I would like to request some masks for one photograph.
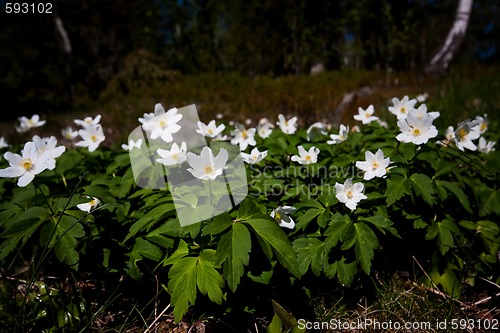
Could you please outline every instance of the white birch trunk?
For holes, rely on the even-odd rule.
[[[473,3],[473,0],[459,0],[459,2],[454,22],[452,27],[450,30],[444,43],[439,50],[435,53],[426,69],[429,71],[441,72],[447,69],[450,63],[455,56],[464,38],[468,25]]]

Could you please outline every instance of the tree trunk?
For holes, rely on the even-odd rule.
[[[72,68],[72,48],[70,40],[67,31],[64,26],[63,22],[60,18],[58,8],[56,3],[54,3],[54,22],[56,30],[58,34],[62,49],[66,57],[66,64],[65,64],[68,83],[68,93],[71,103],[73,102],[75,95],[73,79]]]
[[[426,71],[431,72],[443,72],[448,68],[449,64],[455,56],[465,36],[468,25],[473,3],[473,0],[459,0],[459,2],[455,18],[452,28],[450,30],[444,43],[441,47],[435,54],[426,68]]]

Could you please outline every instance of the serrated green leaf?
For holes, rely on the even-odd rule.
[[[221,289],[224,285],[224,281],[219,273],[216,269],[215,260],[215,251],[207,249],[201,252],[200,256],[196,257],[184,257],[174,263],[170,269],[168,275],[170,280],[168,284],[168,288],[171,294],[171,302],[174,307],[174,318],[178,323],[187,311],[190,305],[194,305],[196,300],[197,286],[201,293],[207,295],[214,303],[221,304],[223,295]]]
[[[350,286],[354,279],[358,271],[356,262],[346,263],[345,262],[346,258],[342,258],[341,260],[336,262],[337,274],[339,281],[343,286],[348,287]]]
[[[472,214],[472,210],[467,196],[463,190],[458,186],[458,183],[455,183],[446,181],[436,180],[436,184],[438,187],[441,186],[445,188],[453,194],[454,196],[458,198],[460,203],[461,203],[465,210],[471,214]]]
[[[437,237],[437,242],[440,249],[441,254],[444,255],[450,248],[454,246],[454,239],[451,231],[458,227],[453,222],[448,220],[445,220],[441,222],[433,222],[431,226],[428,229],[427,233],[425,237],[428,241]]]
[[[295,252],[293,249],[292,245],[283,231],[272,219],[257,218],[259,219],[251,219],[245,222],[249,224],[255,232],[260,238],[271,246],[279,262],[293,274],[297,277],[301,276]]]
[[[157,246],[146,240],[142,238],[137,238],[136,240],[132,251],[140,255],[155,261],[159,261],[162,258],[163,254],[162,250]]]
[[[244,273],[244,266],[248,265],[249,259],[249,254],[251,250],[251,239],[250,234],[246,226],[241,223],[233,223],[231,230],[222,236],[218,244],[216,253],[217,255],[217,265],[223,264],[223,270],[224,276],[231,290],[234,292],[240,282],[240,278]]]
[[[222,232],[231,226],[233,221],[230,215],[226,213],[222,213],[224,214],[217,215],[213,220],[213,221],[205,225],[202,230],[202,236],[211,235],[216,235]]]
[[[320,209],[316,208],[310,208],[302,215],[297,218],[297,222],[296,227],[297,230],[304,230],[309,224],[312,221],[326,209],[322,208]]]
[[[318,276],[320,275],[323,268],[325,246],[323,242],[316,238],[300,238],[293,241],[293,246],[297,254],[297,260],[299,264],[299,268],[303,276],[306,273],[310,265],[314,274]]]
[[[493,213],[500,216],[500,190],[486,189],[480,192],[481,199],[480,216],[485,216]]]
[[[372,216],[359,218],[360,221],[363,221],[368,222],[372,224],[381,232],[385,235],[385,230],[389,231],[392,235],[398,236],[398,233],[396,229],[392,227],[393,223],[388,217],[385,208],[378,207],[376,215]]]
[[[387,206],[390,206],[406,194],[407,195],[411,194],[410,189],[410,185],[408,179],[401,176],[395,173],[394,175],[387,179],[387,189],[385,193],[387,198],[386,200]]]
[[[244,199],[239,206],[239,207],[237,215],[237,220],[244,221],[249,219],[256,215],[260,215],[261,213],[260,211],[252,200],[248,198]]]
[[[370,274],[371,262],[374,256],[374,250],[379,248],[378,239],[372,229],[362,222],[358,222],[353,224],[356,231],[356,237],[355,250],[356,258],[359,263],[366,274]]]
[[[331,222],[330,220],[329,228],[325,231],[324,235],[328,237],[325,240],[325,251],[329,251],[332,247],[336,246],[339,241],[343,241],[346,235],[349,231],[352,226],[352,222],[349,217],[350,216],[344,215],[339,214],[341,213],[335,213],[332,217]]]
[[[174,264],[184,257],[189,254],[189,251],[187,243],[183,240],[181,239],[177,248],[172,255],[166,258],[162,262],[164,266]]]
[[[493,241],[495,241],[497,237],[500,233],[500,229],[497,223],[490,221],[481,220],[476,223],[477,227],[477,232],[487,239]]]
[[[433,205],[433,199],[434,189],[432,184],[432,180],[427,176],[423,174],[416,173],[411,175],[409,179],[411,180],[413,188],[416,194],[423,198],[429,205]]]
[[[174,317],[177,322],[180,322],[187,311],[190,305],[194,305],[196,298],[197,288],[196,290],[197,276],[196,272],[198,259],[194,257],[184,257],[173,264],[168,273],[169,279],[168,288],[171,294],[171,302],[174,307]]]
[[[224,281],[220,273],[215,269],[221,267],[215,263],[216,257],[216,250],[207,249],[203,250],[198,258],[197,267],[197,284],[198,288],[203,295],[208,295],[209,299],[217,304],[222,304],[222,298],[223,294],[221,288],[224,287]]]

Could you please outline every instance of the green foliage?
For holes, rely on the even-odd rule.
[[[498,282],[498,252],[500,248],[500,228],[498,224],[500,201],[498,153],[462,152],[451,146],[441,146],[431,141],[418,147],[396,141],[397,129],[372,124],[361,126],[359,133],[350,133],[346,141],[333,145],[326,144],[327,135],[308,141],[306,131],[300,128],[294,135],[283,134],[277,127],[267,139],[256,137],[259,149],[268,149],[268,156],[261,162],[246,166],[251,194],[236,207],[208,220],[184,227],[180,226],[171,192],[165,189],[141,189],[134,182],[127,153],[109,149],[102,149],[92,153],[79,149],[71,148],[58,158],[56,169],[44,171],[27,187],[18,188],[12,179],[0,179],[0,239],[0,263],[19,268],[27,257],[32,258],[34,282],[45,264],[58,265],[76,273],[91,267],[107,275],[119,272],[139,281],[149,281],[157,277],[158,288],[167,293],[176,322],[195,311],[198,304],[216,303],[228,311],[254,311],[250,304],[245,304],[248,290],[266,290],[265,298],[269,301],[285,289],[306,291],[307,298],[317,293],[315,281],[325,281],[339,288],[354,288],[363,283],[365,276],[381,271],[390,273],[394,266],[401,265],[400,258],[415,258],[425,272],[413,272],[431,285],[439,287],[452,296],[459,296],[464,280],[472,284],[481,277]],[[60,309],[75,313],[78,302],[59,306],[50,321],[42,325],[27,313],[38,305],[27,298],[16,307],[21,311],[16,324],[45,329],[60,328],[71,323],[57,320]],[[365,152],[381,149],[392,162],[384,177],[365,180],[354,162],[364,160]],[[335,189],[335,183],[342,183],[351,178],[357,183],[363,183],[366,197],[352,210],[344,204]],[[296,322],[282,306],[274,305],[275,315],[268,328],[268,332],[299,332]],[[320,149],[317,164],[299,165],[288,157],[297,154],[299,144],[308,149],[314,145]],[[276,213],[285,205],[296,209],[289,217],[297,224],[291,230],[281,226],[283,216]],[[76,205],[90,201],[89,197],[99,198],[101,204],[89,213],[80,210]],[[499,141],[493,123],[485,138]],[[192,191],[189,200],[202,201],[203,195]],[[28,293],[33,291],[33,284],[27,283]],[[7,167],[7,162],[1,161],[1,168]]]

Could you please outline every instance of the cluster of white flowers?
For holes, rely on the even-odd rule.
[[[487,115],[482,116],[478,116],[473,120],[467,120],[460,123],[455,131],[451,125],[447,131],[445,140],[443,140],[443,144],[453,144],[462,151],[466,149],[473,151],[477,150],[482,153],[488,153],[496,149],[494,147],[497,142],[490,141],[488,142],[484,137],[480,136],[488,130],[488,124]],[[472,141],[479,139],[478,143],[477,145]]]
[[[105,137],[102,126],[100,123],[101,116],[97,115],[95,118],[87,117],[82,120],[77,119],[73,121],[82,128],[78,130],[78,134],[82,140],[76,143],[75,146],[82,147],[87,147],[90,152],[94,152],[105,139]]]
[[[38,136],[34,136],[32,140],[26,143],[20,154],[16,154],[11,152],[6,152],[4,155],[5,160],[9,163],[9,167],[0,170],[0,177],[13,178],[19,177],[17,185],[21,187],[25,187],[32,182],[35,176],[47,169],[52,171],[56,165],[56,160],[65,150],[65,146],[57,146],[57,139],[53,136],[49,138],[41,138]]]

